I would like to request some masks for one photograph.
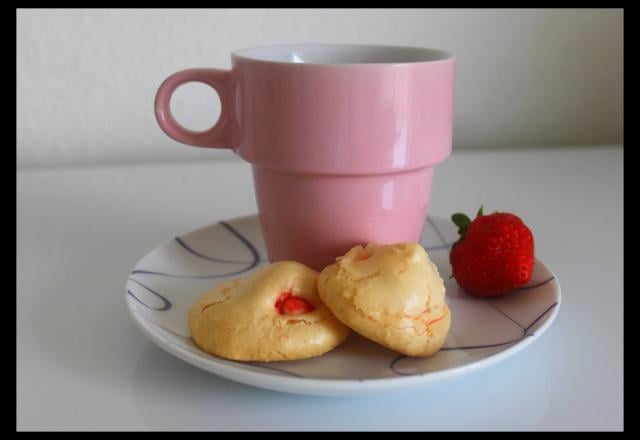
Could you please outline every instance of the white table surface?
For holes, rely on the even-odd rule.
[[[213,222],[257,212],[249,165],[236,161],[19,171],[17,178],[17,429],[178,430],[541,430],[623,429],[623,216],[623,148],[617,147],[479,152],[457,152],[437,169],[429,214],[448,217],[455,210],[473,214],[482,202],[486,211],[505,210],[519,214],[531,228],[536,238],[536,253],[554,269],[562,286],[562,305],[557,319],[549,330],[530,347],[494,367],[420,389],[362,397],[328,398],[289,395],[249,387],[224,380],[180,361],[149,342],[133,324],[125,307],[124,285],[130,267],[149,250],[172,237]]]

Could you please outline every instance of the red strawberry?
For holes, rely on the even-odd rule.
[[[279,314],[288,315],[294,315],[308,313],[314,310],[314,307],[304,299],[293,295],[291,291],[286,291],[281,294],[276,301],[275,306]]]
[[[495,213],[484,216],[481,207],[476,218],[472,221],[464,214],[457,213],[452,216],[452,220],[459,228],[460,239],[454,244],[450,254],[453,275],[460,286],[473,296],[484,297],[493,297],[503,295],[525,284],[530,280],[534,265],[534,241],[532,233],[519,217],[509,213]]]
[[[294,296],[286,298],[282,305],[282,310],[283,314],[288,315],[294,315],[308,313],[314,310],[312,305],[305,300],[301,298]]]

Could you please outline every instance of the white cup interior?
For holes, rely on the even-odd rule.
[[[392,46],[358,45],[309,44],[301,45],[288,45],[251,48],[234,52],[234,57],[262,61],[288,63],[323,64],[356,64],[403,63],[432,62],[454,58],[451,53],[440,50],[424,48]]]

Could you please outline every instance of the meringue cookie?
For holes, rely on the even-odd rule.
[[[365,247],[356,246],[321,272],[318,279],[318,290],[321,299],[340,321],[361,335],[386,347],[410,356],[429,356],[438,351],[444,343],[451,324],[451,314],[445,301],[445,285],[437,269],[421,245],[414,243],[401,243],[392,245],[369,244]]]
[[[248,278],[228,281],[205,293],[192,307],[189,314],[189,326],[193,339],[200,348],[209,353],[229,359],[245,361],[278,361],[302,359],[320,355],[334,348],[346,339],[351,331],[336,319],[328,308],[321,302],[317,292],[317,272],[297,262],[277,262],[252,274]]]

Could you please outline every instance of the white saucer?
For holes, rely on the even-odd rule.
[[[458,287],[454,279],[450,279],[451,270],[448,260],[450,244],[457,239],[457,229],[449,219],[428,218],[421,242],[438,268],[447,286],[447,301],[452,314],[452,326],[444,347],[434,356],[427,358],[410,358],[384,348],[353,333],[345,343],[325,355],[307,360],[270,363],[243,363],[220,358],[201,351],[189,337],[187,318],[190,307],[201,294],[226,279],[242,277],[268,262],[257,217],[250,216],[211,225],[177,237],[153,249],[136,264],[129,276],[126,287],[126,302],[134,321],[146,336],[163,349],[183,360],[219,376],[253,386],[285,392],[314,395],[351,395],[407,387],[423,386],[443,379],[489,366],[510,356],[532,343],[546,331],[557,315],[560,303],[560,285],[552,270],[537,258],[530,285],[501,298],[488,300],[472,298]]]

